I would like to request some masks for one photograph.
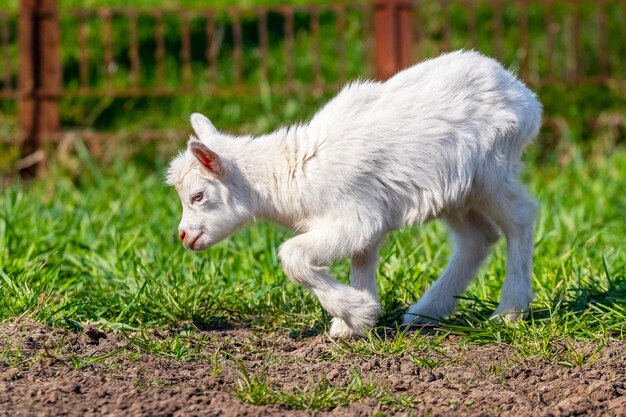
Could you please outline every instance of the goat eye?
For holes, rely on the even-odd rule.
[[[200,202],[203,198],[203,194],[202,192],[198,192],[198,193],[193,194],[191,198],[193,202]]]

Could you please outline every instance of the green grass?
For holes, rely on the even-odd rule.
[[[213,329],[237,322],[260,332],[286,333],[297,339],[325,331],[329,318],[311,294],[287,281],[277,260],[276,249],[291,233],[265,223],[247,228],[204,254],[187,253],[179,243],[176,230],[181,210],[175,191],[163,185],[164,155],[173,155],[175,144],[159,142],[129,160],[125,152],[135,144],[107,143],[103,152],[108,165],[92,159],[79,141],[77,158],[62,151],[47,177],[30,184],[11,183],[0,192],[0,321],[24,315],[57,326],[79,329],[87,321],[104,328],[127,331],[177,327],[188,322],[192,329]],[[502,241],[460,304],[459,313],[444,323],[440,336],[456,335],[466,344],[506,343],[515,346],[521,357],[538,356],[557,363],[576,364],[589,359],[572,347],[560,349],[559,341],[574,339],[596,340],[623,339],[626,319],[626,257],[622,248],[626,229],[623,217],[626,207],[621,188],[626,178],[626,151],[623,147],[626,97],[619,85],[569,87],[554,85],[538,89],[548,121],[538,144],[530,149],[525,177],[543,207],[537,224],[534,287],[537,295],[529,320],[509,326],[488,320],[497,303],[506,265]],[[220,129],[259,133],[311,116],[330,96],[303,92],[280,96],[266,86],[285,79],[280,23],[271,28],[269,80],[260,80],[254,18],[244,28],[244,83],[260,90],[251,96],[190,96],[167,99],[63,99],[62,120],[64,127],[87,127],[96,131],[133,132],[154,129],[188,130],[188,115],[195,110],[207,113]],[[449,250],[445,229],[437,222],[391,234],[380,256],[379,279],[383,310],[379,324],[390,336],[373,334],[366,340],[337,344],[328,356],[356,355],[360,357],[409,355],[419,367],[436,368],[450,361],[440,351],[439,339],[395,330],[400,315],[443,270]],[[199,360],[203,344],[196,339],[174,338],[161,341],[133,337],[130,348],[182,360]],[[366,75],[359,15],[347,15],[347,77]],[[530,71],[537,79],[546,73],[544,10],[538,3],[530,9],[530,33],[536,65]],[[64,16],[64,79],[69,89],[78,87],[77,21]],[[322,19],[321,64],[324,81],[337,81],[335,21],[330,15]],[[503,62],[515,70],[520,66],[517,6],[507,6],[504,17]],[[296,21],[296,75],[305,87],[311,80],[311,38],[305,18]],[[127,21],[114,20],[114,54],[119,67],[112,83],[120,88],[129,85]],[[175,18],[167,24],[166,85],[180,85],[179,28]],[[434,2],[422,10],[431,16],[422,29],[429,36],[419,45],[419,57],[436,55],[441,45],[441,14]],[[204,66],[204,30],[200,20],[190,27],[195,50],[192,54],[193,83],[201,90],[208,86]],[[154,82],[153,25],[148,19],[139,26],[141,69],[148,82]],[[101,88],[105,82],[102,70],[101,22],[93,22],[90,38],[91,84]],[[457,4],[449,10],[453,26],[451,48],[468,47],[467,10]],[[489,6],[478,8],[478,49],[495,54]],[[594,24],[584,30],[584,73],[597,73]],[[569,33],[565,23],[555,40],[555,58],[564,74],[571,63],[567,41]],[[1,102],[0,135],[9,136],[16,130],[16,103]],[[616,36],[609,38],[609,59],[616,76],[624,72],[623,47]],[[219,85],[232,83],[230,44],[226,39],[219,61]],[[19,155],[16,148],[0,148],[0,176],[10,172]],[[624,6],[612,6],[608,29],[623,34],[618,21]],[[2,354],[8,364],[21,361],[19,350],[5,349]],[[349,265],[343,261],[332,269],[345,283]],[[275,4],[274,0],[239,0],[229,4]],[[556,22],[565,22],[569,12],[561,1]],[[13,71],[17,75],[17,46],[9,48]],[[76,368],[99,358],[72,358]],[[93,0],[79,5],[96,6],[123,4]],[[205,3],[189,0],[179,4],[194,7]],[[66,0],[61,7],[77,7],[75,0]],[[132,4],[144,8],[144,0]],[[220,22],[229,33],[227,20]]]
[[[78,153],[83,172],[73,174],[53,165],[51,175],[29,184],[13,183],[1,192],[0,203],[0,321],[25,315],[50,324],[67,326],[87,321],[112,329],[139,329],[174,326],[185,321],[205,329],[236,322],[267,332],[289,331],[293,336],[322,332],[329,319],[312,295],[287,280],[277,260],[277,248],[291,233],[263,222],[244,229],[207,252],[198,254],[183,250],[176,235],[180,209],[176,192],[162,183],[163,160],[155,172],[139,163],[116,161],[104,169],[83,152]],[[624,338],[626,318],[626,259],[623,248],[625,202],[622,189],[626,175],[626,151],[622,146],[598,164],[586,163],[580,156],[567,166],[536,166],[529,161],[525,176],[543,207],[537,224],[534,281],[536,297],[530,319],[516,325],[503,325],[488,320],[498,298],[505,267],[504,242],[499,243],[493,255],[460,304],[459,313],[443,325],[445,329],[471,343],[494,343],[529,344],[529,353],[542,353],[542,347],[532,341],[565,337],[588,339]],[[445,230],[438,222],[393,233],[383,248],[378,273],[383,309],[380,326],[394,327],[402,311],[442,272],[449,250]],[[408,341],[370,341],[367,349],[397,351]],[[332,269],[345,283],[348,262],[341,262]]]
[[[16,343],[0,336],[0,362],[18,367],[51,357],[77,370],[103,362],[112,355],[132,357],[143,353],[175,360],[208,363],[215,376],[236,365],[242,369],[234,392],[241,400],[254,404],[279,404],[294,409],[323,410],[367,399],[396,411],[411,409],[420,398],[393,394],[373,384],[356,371],[344,387],[323,378],[288,390],[273,384],[264,369],[247,370],[237,357],[258,348],[272,362],[273,356],[253,341],[244,347],[229,346],[228,338],[217,342],[198,330],[221,329],[233,324],[249,327],[267,340],[284,337],[299,339],[326,332],[330,318],[311,294],[287,280],[277,260],[277,249],[292,233],[264,222],[245,228],[207,252],[198,254],[183,250],[176,233],[181,211],[176,191],[163,185],[163,171],[177,144],[163,142],[145,147],[129,159],[127,150],[138,146],[121,142],[105,144],[102,159],[95,160],[79,141],[76,154],[63,152],[53,160],[49,174],[33,183],[7,182],[0,192],[0,321],[29,318],[80,333],[85,323],[124,333],[125,344],[105,353],[68,352],[63,341],[31,358]],[[497,304],[505,269],[505,244],[502,240],[460,303],[458,312],[431,335],[397,329],[398,321],[407,306],[414,302],[443,270],[450,251],[445,228],[437,222],[392,233],[382,251],[378,274],[383,311],[377,329],[364,340],[335,342],[318,357],[324,360],[408,357],[418,368],[433,369],[453,365],[460,359],[444,349],[451,336],[458,345],[505,344],[513,351],[511,362],[534,357],[569,368],[594,363],[607,340],[625,340],[626,310],[626,256],[624,248],[626,202],[622,188],[626,181],[626,150],[624,136],[626,98],[623,87],[609,86],[547,86],[538,90],[549,120],[537,144],[530,148],[524,178],[542,205],[537,225],[533,283],[536,296],[528,321],[506,325],[488,319]],[[188,130],[188,115],[195,110],[207,113],[220,129],[259,133],[311,116],[329,97],[304,93],[280,95],[263,88],[255,64],[259,51],[244,35],[245,84],[260,87],[255,96],[192,96],[169,99],[67,99],[62,102],[63,125],[130,133],[147,129]],[[515,69],[519,64],[515,8],[505,16],[504,62]],[[70,30],[65,30],[65,80],[70,88],[76,87],[78,46]],[[304,84],[310,81],[309,35],[303,29],[296,38],[297,74]],[[363,50],[356,46],[359,25],[352,25],[348,34],[348,77],[362,76]],[[440,17],[436,12],[423,29],[430,37],[420,45],[420,55],[435,55],[440,45]],[[467,47],[464,10],[452,7],[452,48]],[[545,54],[541,9],[531,9],[531,34],[537,55]],[[270,81],[284,78],[282,40],[270,45]],[[0,114],[0,134],[7,136],[16,130],[15,102],[2,102]],[[322,69],[333,82],[335,36],[327,34],[322,40]],[[120,68],[114,83],[128,83],[127,46],[121,41],[115,45]],[[18,157],[17,148],[0,149],[0,175],[12,171],[11,166]],[[168,50],[168,85],[178,85],[179,56]],[[192,58],[194,81],[206,88],[203,57]],[[566,31],[557,38],[557,61],[567,67]],[[220,83],[232,83],[228,56],[220,56]],[[488,28],[478,35],[479,47],[492,54],[493,37]],[[147,40],[141,70],[151,72],[152,48]],[[331,270],[346,283],[349,266],[344,260]],[[66,0],[61,6],[104,5],[100,0],[81,2]],[[260,0],[219,1],[213,4],[261,4]],[[91,47],[90,60],[98,63],[103,50]],[[504,372],[500,365],[484,371],[496,377]],[[537,59],[536,74],[545,71],[546,60]],[[90,78],[97,87],[103,83],[101,71]],[[624,60],[613,61],[617,73],[624,73]],[[583,69],[593,74],[595,59],[590,58]],[[168,337],[154,337],[153,330],[167,329]],[[578,340],[593,342],[595,349],[584,349]],[[618,57],[618,52],[615,35],[609,49]],[[175,23],[167,31],[177,44]],[[178,4],[197,6],[204,2],[189,0]],[[489,19],[489,11],[479,10],[479,19]],[[11,54],[14,70],[17,64],[15,49]],[[150,35],[150,24],[139,29]],[[332,29],[332,19],[322,25]],[[594,47],[588,41],[583,52]],[[451,400],[451,410],[460,405]],[[147,6],[144,0],[132,4]]]
[[[105,371],[116,366],[112,356],[131,362],[143,355],[206,365],[216,379],[230,373],[228,389],[240,400],[255,405],[275,405],[289,409],[322,411],[364,402],[393,413],[409,411],[420,405],[421,398],[391,390],[370,379],[364,364],[398,360],[435,374],[447,366],[468,366],[463,352],[477,344],[506,345],[508,353],[503,361],[481,370],[486,377],[505,378],[508,367],[536,361],[568,368],[589,366],[602,357],[602,348],[613,339],[625,340],[626,312],[626,255],[622,244],[626,234],[624,184],[626,180],[626,147],[622,146],[601,158],[583,157],[576,146],[566,152],[572,160],[558,165],[559,156],[544,155],[539,144],[531,149],[523,177],[542,205],[536,229],[533,285],[537,295],[528,320],[506,325],[489,319],[497,303],[505,269],[504,242],[500,242],[488,262],[461,301],[458,312],[429,335],[397,329],[399,316],[441,274],[450,251],[444,226],[437,222],[392,233],[382,250],[378,274],[383,311],[378,327],[364,339],[325,344],[312,361],[324,363],[349,362],[352,372],[345,382],[332,381],[320,373],[287,388],[275,382],[271,366],[301,360],[279,351],[282,338],[303,339],[326,331],[330,319],[310,293],[287,280],[277,260],[277,248],[291,233],[264,222],[243,229],[205,253],[184,251],[176,234],[181,209],[176,191],[162,184],[166,161],[157,151],[148,162],[146,149],[139,157],[114,159],[109,165],[93,159],[79,141],[76,154],[53,161],[48,175],[31,183],[13,182],[0,192],[0,321],[32,319],[69,330],[53,337],[35,354],[23,350],[28,331],[12,336],[0,334],[0,364],[24,368],[41,361],[52,361],[77,370],[92,367]],[[109,349],[83,350],[75,344],[86,323],[123,333]],[[227,328],[232,325],[250,327],[252,336],[236,340],[219,332],[198,331]],[[344,260],[331,269],[346,283],[349,265]],[[450,410],[469,405],[450,399]],[[146,380],[136,384],[164,384],[158,380]]]
[[[240,400],[255,405],[280,404],[288,406],[289,408],[315,411],[331,409],[340,406],[344,406],[368,398],[376,400],[378,404],[390,406],[394,412],[403,411],[415,407],[420,401],[417,397],[404,394],[397,395],[391,394],[388,390],[379,388],[377,383],[364,381],[363,377],[358,370],[353,370],[350,382],[344,387],[333,386],[324,378],[318,382],[312,382],[304,388],[297,387],[292,391],[284,390],[271,383],[264,374],[250,376],[246,370],[242,368],[242,374],[236,394]]]

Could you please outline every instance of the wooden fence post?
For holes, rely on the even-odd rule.
[[[23,139],[22,146],[22,158],[19,163],[20,174],[24,178],[32,178],[36,176],[45,162],[45,143],[59,128],[59,109],[58,102],[62,88],[59,26],[57,0],[21,0],[19,22],[19,51],[20,55],[19,84],[20,97],[19,108],[19,124]]]
[[[376,52],[376,77],[381,80],[386,80],[400,70],[409,66],[413,63],[412,52],[412,14],[413,4],[411,0],[375,0],[375,13],[374,17]]]

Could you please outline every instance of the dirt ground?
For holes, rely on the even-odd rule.
[[[304,416],[312,415],[349,416],[394,415],[473,416],[626,416],[626,342],[611,342],[583,366],[566,367],[544,359],[520,357],[510,346],[493,344],[486,346],[465,346],[454,338],[448,338],[437,352],[425,353],[425,367],[420,367],[407,355],[365,355],[350,353],[339,354],[341,347],[323,335],[293,340],[289,335],[260,335],[244,328],[202,332],[206,350],[212,352],[200,360],[180,361],[137,348],[128,348],[128,339],[118,334],[106,334],[90,327],[79,333],[29,322],[0,324],[0,353],[0,416],[122,415],[127,416]],[[318,411],[301,411],[279,404],[255,406],[242,401],[235,395],[242,379],[242,368],[251,376],[262,372],[273,386],[287,391],[326,379],[332,387],[345,387],[355,372],[360,372],[364,381],[372,382],[394,395],[409,396],[414,399],[410,407],[399,408],[368,397],[351,404]],[[596,347],[593,343],[572,342],[585,354],[592,355]],[[85,364],[84,359],[113,352],[117,353],[93,364]]]

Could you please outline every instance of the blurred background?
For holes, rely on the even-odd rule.
[[[626,2],[619,0],[573,1],[545,0],[364,0],[355,2],[300,0],[169,0],[156,3],[146,0],[8,0],[0,11],[0,171],[5,185],[18,177],[31,178],[60,165],[79,172],[81,163],[73,159],[77,144],[102,164],[120,157],[157,169],[187,140],[189,113],[199,111],[211,118],[218,128],[233,132],[264,133],[281,125],[307,119],[348,80],[359,78],[386,78],[403,67],[452,49],[473,48],[498,59],[537,91],[545,107],[545,120],[538,145],[531,150],[538,163],[552,165],[567,164],[577,152],[599,162],[626,137]]]

